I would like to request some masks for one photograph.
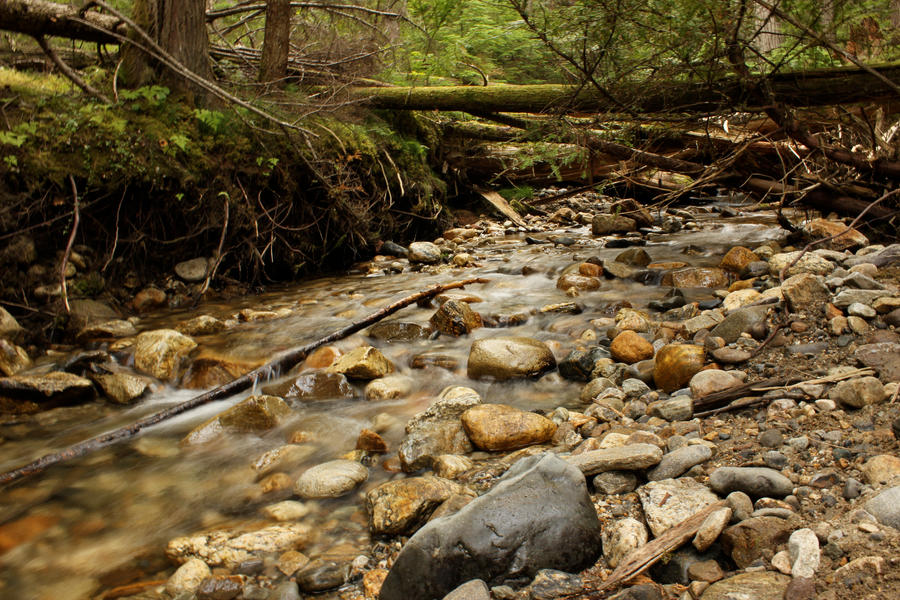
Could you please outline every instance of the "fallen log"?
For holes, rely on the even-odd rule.
[[[45,36],[55,36],[84,41],[118,45],[117,35],[122,36],[127,35],[127,27],[119,19],[93,11],[87,11],[82,17],[77,7],[46,0],[3,0],[0,4],[0,29],[26,34],[34,37]]]
[[[350,89],[351,96],[374,107],[386,109],[461,111],[475,113],[496,112],[511,112],[618,113],[622,108],[610,102],[607,96],[589,87],[550,84],[546,85],[510,85],[376,88],[360,87]],[[667,82],[650,91],[645,83],[622,84],[616,88],[616,97],[625,98],[630,110],[641,113],[674,112],[710,113],[725,109],[758,112],[771,105],[772,97],[761,85],[749,89],[739,77],[726,77],[709,83]],[[893,88],[862,69],[842,67],[838,68],[779,73],[769,76],[765,81],[776,101],[795,107],[825,106],[891,98],[895,95]],[[900,64],[876,67],[877,72],[892,82],[900,82]]]
[[[435,296],[445,291],[476,283],[488,283],[484,278],[473,278],[428,288],[401,299],[337,331],[311,343],[281,353],[271,361],[228,383],[176,405],[148,416],[128,425],[99,435],[75,444],[61,451],[46,455],[27,464],[0,474],[0,485],[8,484],[41,471],[52,465],[64,462],[132,437],[144,429],[212,401],[223,399],[250,388],[260,380],[267,378],[271,373],[287,370],[302,360],[313,350],[323,345],[342,339],[379,321],[405,307]]]

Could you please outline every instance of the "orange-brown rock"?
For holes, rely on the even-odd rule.
[[[845,232],[847,226],[840,222],[826,220],[826,219],[819,218],[811,221],[803,227],[803,231],[808,235],[816,239],[830,238],[832,236],[837,236],[819,246],[826,248],[839,251],[867,246],[869,242],[868,238],[857,230],[852,228]]]
[[[706,288],[713,289],[726,288],[729,284],[729,279],[727,274],[722,268],[708,267],[689,267],[672,272],[672,286],[680,288]]]
[[[598,278],[603,275],[603,270],[601,266],[593,263],[584,262],[579,265],[578,271],[580,275],[587,277]]]
[[[656,355],[654,371],[654,379],[657,386],[667,392],[671,392],[686,386],[692,377],[703,368],[705,360],[705,349],[701,346],[689,344],[669,344],[660,349]]]
[[[580,290],[594,290],[599,289],[601,283],[599,279],[595,277],[589,277],[581,275],[571,274],[567,274],[562,276],[558,279],[556,287],[561,290],[566,290],[573,288]]]
[[[387,442],[377,433],[368,429],[362,429],[357,440],[356,449],[379,453],[386,453],[388,450]]]
[[[481,404],[469,408],[461,417],[464,429],[474,445],[480,449],[492,451],[503,451],[516,449],[548,441],[558,428],[554,422],[538,414],[521,410],[507,405],[497,404]]]
[[[615,337],[610,346],[610,353],[613,359],[621,363],[632,364],[647,359],[652,358],[654,351],[652,344],[639,334],[631,330],[625,330]]]
[[[728,251],[722,259],[719,265],[722,269],[736,273],[740,273],[747,264],[761,260],[759,256],[751,250],[742,246],[735,246]]]

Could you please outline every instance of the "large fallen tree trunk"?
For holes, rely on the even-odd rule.
[[[26,34],[33,36],[56,36],[91,42],[118,44],[117,35],[126,35],[127,29],[119,19],[88,10],[82,17],[79,13],[79,8],[45,0],[1,0],[0,5],[0,29]]]
[[[390,109],[431,110],[478,112],[621,112],[621,108],[592,88],[563,85],[497,85],[485,86],[407,87],[385,88],[358,87],[350,91],[357,99],[365,99],[372,107]],[[708,83],[691,83],[669,82],[649,91],[646,84],[623,85],[616,89],[617,98],[627,98],[629,108],[635,112],[648,113],[672,111],[685,112],[715,112],[724,108],[734,110],[760,110],[770,104],[771,97],[757,86],[748,89],[743,81],[735,76]],[[862,69],[849,67],[774,74],[766,80],[776,100],[792,106],[820,106],[851,103],[892,97],[895,93],[889,86]],[[900,82],[900,65],[878,67],[878,72],[892,81]]]

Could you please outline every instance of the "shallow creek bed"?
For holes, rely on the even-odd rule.
[[[31,362],[16,344],[18,332],[4,317],[3,407],[16,408],[0,420],[0,468],[7,469],[175,404],[266,363],[275,354],[325,335],[418,289],[472,276],[490,280],[409,308],[359,333],[316,351],[287,373],[274,372],[249,391],[158,424],[133,439],[52,468],[0,490],[0,596],[11,598],[143,598],[282,600],[293,598],[570,598],[884,598],[900,596],[900,479],[898,382],[900,378],[900,246],[871,245],[863,236],[846,234],[807,252],[788,246],[771,216],[728,205],[650,213],[581,196],[521,228],[485,220],[445,232],[435,243],[385,244],[384,253],[346,273],[219,304],[85,324],[82,348]],[[824,237],[843,227],[823,221],[804,224],[814,237]]]

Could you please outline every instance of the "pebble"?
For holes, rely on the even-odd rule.
[[[650,482],[639,488],[638,493],[647,523],[653,535],[657,537],[673,526],[682,522],[702,509],[718,501],[718,497],[704,485],[691,478],[682,478]]]
[[[368,469],[359,463],[354,461],[340,459],[320,464],[305,471],[298,479],[294,487],[295,493],[302,498],[335,498],[345,494],[367,480],[369,473]]]
[[[711,449],[702,445],[691,445],[684,446],[672,452],[665,454],[659,464],[647,473],[647,477],[649,481],[656,481],[678,477],[694,466],[702,463],[710,459],[713,453]]]
[[[633,518],[620,519],[605,527],[602,534],[603,553],[610,567],[615,568],[626,555],[646,544],[648,540],[648,533],[646,527],[639,521]]]
[[[812,530],[807,528],[795,530],[788,539],[788,551],[790,555],[792,574],[796,577],[812,578],[819,566],[820,558],[820,551],[818,538]]]
[[[710,513],[699,527],[693,539],[693,545],[699,552],[705,552],[719,537],[722,532],[727,526],[732,518],[733,512],[730,507],[724,507]]]
[[[632,444],[626,446],[594,450],[566,457],[567,462],[577,467],[587,476],[607,471],[639,470],[654,466],[662,460],[663,452],[659,447],[649,444]]]
[[[713,490],[721,494],[725,494],[735,491],[742,491],[751,496],[762,497],[762,496],[783,497],[791,493],[794,487],[792,482],[779,472],[769,468],[759,467],[720,467],[711,473],[709,483]]]

